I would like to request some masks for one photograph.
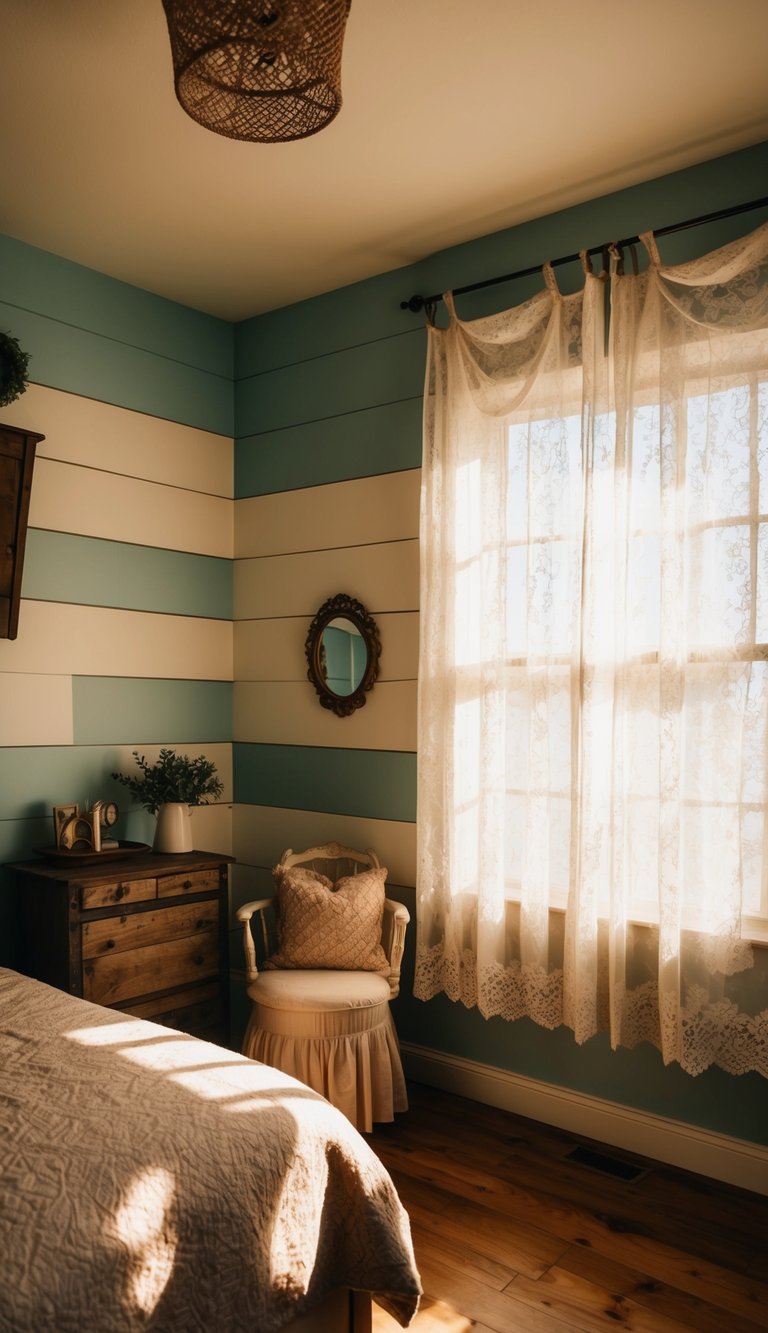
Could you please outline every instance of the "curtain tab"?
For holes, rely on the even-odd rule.
[[[639,238],[648,253],[651,264],[657,266],[661,264],[661,260],[653,231],[642,233],[641,232]]]
[[[612,242],[607,246],[610,259],[610,271],[618,276],[624,276],[624,257],[623,250],[616,242]]]
[[[435,328],[437,307],[437,301],[424,301],[424,312],[427,325]]]
[[[547,261],[542,267],[542,271],[545,282],[552,295],[557,297],[561,296],[558,288],[551,262]]]
[[[579,256],[584,274],[587,276],[593,274],[593,266],[589,250],[584,249],[579,251]]]
[[[450,322],[454,322],[458,319],[455,307],[454,297],[452,291],[448,291],[443,294],[443,301],[446,307],[449,317]],[[430,321],[434,327],[434,320]]]

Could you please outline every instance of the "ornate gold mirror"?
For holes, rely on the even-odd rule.
[[[330,598],[323,604],[311,623],[306,639],[305,650],[308,666],[307,674],[318,695],[321,705],[340,716],[348,716],[366,703],[366,693],[371,690],[378,675],[381,648],[378,629],[375,622],[360,602],[343,593]]]

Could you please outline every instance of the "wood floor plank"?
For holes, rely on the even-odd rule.
[[[630,1333],[761,1333],[768,1325],[768,1199],[629,1154],[620,1158],[637,1162],[642,1174],[630,1182],[572,1159],[572,1150],[592,1142],[502,1111],[415,1084],[409,1088],[410,1111],[391,1125],[378,1127],[369,1141],[389,1170],[410,1215],[415,1251],[425,1292],[413,1333],[591,1333],[619,1325]],[[394,1324],[374,1322],[374,1333],[394,1333]],[[596,1143],[593,1147],[609,1155],[614,1151]]]
[[[630,1298],[635,1302],[701,1333],[723,1333],[724,1326],[729,1322],[722,1309],[707,1303],[698,1297],[647,1277],[643,1273],[581,1247],[573,1247],[557,1262],[560,1269],[570,1271]],[[738,1322],[738,1333],[757,1333],[766,1326],[764,1322],[758,1323],[741,1315]],[[767,1312],[758,1312],[758,1316],[764,1320]]]
[[[536,1226],[513,1223],[485,1208],[462,1199],[456,1199],[450,1211],[437,1215],[420,1206],[416,1209],[409,1209],[412,1220],[418,1223],[420,1231],[426,1230],[443,1239],[446,1244],[461,1247],[470,1246],[474,1252],[479,1251],[501,1268],[507,1271],[507,1282],[518,1271],[535,1280],[560,1258],[568,1247],[561,1239],[547,1235]]]
[[[657,1311],[650,1311],[620,1294],[593,1283],[574,1273],[555,1267],[535,1282],[520,1276],[514,1279],[506,1293],[527,1303],[534,1309],[552,1311],[582,1330],[599,1333],[618,1324],[630,1333],[689,1333],[691,1325],[679,1321]]]
[[[533,1306],[524,1300],[518,1300],[511,1290],[501,1293],[492,1291],[482,1283],[445,1264],[430,1260],[424,1264],[419,1256],[420,1271],[425,1292],[431,1297],[448,1301],[454,1308],[473,1320],[483,1322],[495,1333],[546,1333],[572,1333],[579,1325],[555,1312]]]

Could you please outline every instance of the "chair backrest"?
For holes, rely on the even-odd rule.
[[[327,877],[334,883],[342,877],[356,874],[363,868],[380,866],[380,862],[375,852],[371,849],[361,851],[335,843],[327,843],[298,852],[288,849],[282,854],[280,864],[288,867],[299,865],[306,866]]]
[[[287,867],[298,865],[306,866],[328,877],[334,884],[342,877],[356,874],[369,867],[380,868],[380,862],[376,852],[369,848],[363,851],[335,843],[327,843],[298,852],[288,849],[282,855],[280,864]],[[381,943],[390,965],[389,978],[391,997],[395,997],[399,991],[401,963],[403,955],[406,927],[409,921],[409,913],[404,905],[385,898]]]

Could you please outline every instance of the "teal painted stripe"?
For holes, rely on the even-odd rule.
[[[124,787],[111,779],[110,772],[119,768],[123,755],[117,746],[42,746],[38,747],[0,747],[0,820],[23,820],[50,816],[53,804],[83,804],[87,801],[102,798],[115,800],[119,807],[128,806],[127,794]],[[120,837],[132,837],[130,833],[121,832]]]
[[[32,528],[28,532],[21,596],[32,599],[229,620],[233,618],[233,562],[228,559],[167,550]]]
[[[228,436],[233,436],[233,392],[231,380],[86,331],[0,303],[0,328],[9,330],[30,356],[29,378],[33,382]]]
[[[240,803],[332,812],[339,814],[412,822],[416,819],[416,754],[402,752],[238,743],[233,745],[234,800]]]
[[[338,417],[237,440],[235,444],[235,497],[242,498],[409,469],[421,466],[422,446],[422,399],[414,398]]]
[[[235,434],[239,436],[258,433],[357,411],[377,405],[422,395],[424,378],[424,339],[422,330],[412,330],[401,335],[255,376],[235,385]]]
[[[31,858],[35,849],[50,842],[52,838],[52,816],[49,811],[43,817],[24,819],[0,819],[0,883],[3,877],[3,867],[10,861]]]
[[[405,970],[397,1010],[397,1029],[402,1040],[501,1069],[580,1093],[758,1144],[768,1144],[768,1080],[753,1072],[735,1077],[714,1066],[693,1078],[675,1063],[665,1066],[658,1051],[645,1041],[631,1050],[621,1047],[612,1052],[607,1034],[601,1032],[582,1045],[577,1044],[571,1030],[564,1026],[550,1031],[525,1018],[516,1021],[512,1030],[508,1021],[497,1016],[486,1020],[477,1009],[469,1009],[440,995],[426,1004],[414,998]],[[412,925],[406,939],[411,940]]]
[[[7,236],[0,236],[0,289],[8,306],[15,306],[106,337],[114,338],[229,379],[233,378],[234,328],[230,322],[195,310]]]
[[[178,744],[230,742],[232,734],[232,682],[173,680],[76,676],[72,680],[74,744],[81,745],[117,744],[146,745],[164,742],[171,735]]]
[[[404,293],[426,289],[419,283],[423,263],[386,272],[297,303],[256,316],[235,325],[235,379],[242,378],[258,370],[265,371],[391,336],[397,336],[424,321],[405,318],[399,304]]]

